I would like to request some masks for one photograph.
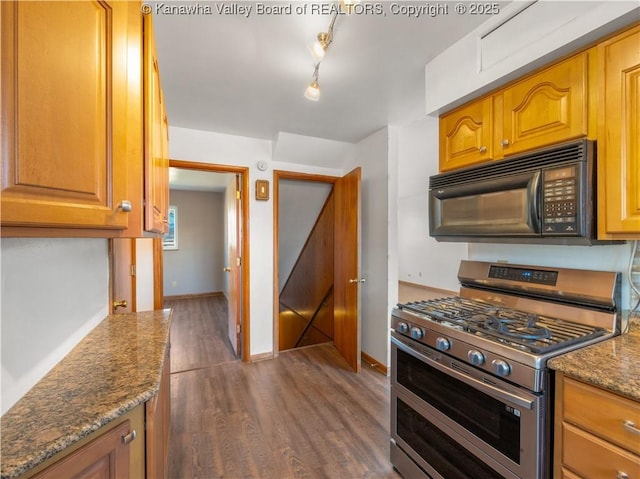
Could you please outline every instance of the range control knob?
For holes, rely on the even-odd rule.
[[[506,362],[502,360],[493,360],[492,362],[492,366],[495,373],[499,376],[504,377],[508,376],[511,372],[511,368],[509,364]]]
[[[438,337],[436,340],[436,348],[441,351],[446,351],[450,349],[451,345],[449,340],[443,337]]]
[[[397,323],[396,330],[397,332],[405,334],[406,333],[409,331],[409,327],[407,323],[401,321]]]
[[[475,350],[469,350],[467,354],[467,357],[471,364],[476,366],[480,366],[485,363],[485,358],[483,353],[479,351]]]
[[[412,327],[410,333],[411,337],[414,339],[418,340],[423,338],[424,335],[423,330],[417,327]]]

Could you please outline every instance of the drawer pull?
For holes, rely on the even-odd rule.
[[[131,443],[132,441],[136,439],[137,435],[136,431],[134,430],[133,429],[130,433],[122,437],[123,444],[127,445]]]
[[[624,420],[623,423],[623,428],[629,432],[633,433],[634,434],[640,435],[640,429],[638,429],[633,421],[629,420]]]
[[[616,475],[616,479],[628,479],[628,474],[622,471],[617,471]]]

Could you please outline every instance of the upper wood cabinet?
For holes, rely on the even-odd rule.
[[[157,57],[152,18],[150,14],[144,16],[143,28],[144,32],[143,51],[144,87],[144,137],[145,191],[145,230],[158,233],[166,233],[168,228],[168,127],[163,94],[160,79],[160,72]]]
[[[0,6],[1,46],[2,53],[0,102],[2,158],[2,228],[23,226],[84,228],[102,230],[105,236],[114,235],[128,225],[126,158],[127,121],[123,121],[127,105],[127,28],[128,2],[93,1],[73,2],[24,2],[2,1]]]
[[[640,239],[640,28],[640,24],[632,28],[598,46],[599,74],[599,101],[598,105],[600,112],[598,127],[598,239]]]
[[[469,104],[441,117],[439,126],[440,130],[439,142],[440,154],[440,171],[446,171],[494,159],[492,134],[493,122],[493,97],[487,97]]]
[[[589,99],[588,84],[590,52],[584,52],[520,80],[513,84],[490,95],[474,101],[440,117],[440,172],[497,159],[552,144],[589,135]]]
[[[521,152],[571,139],[587,136],[588,104],[587,80],[588,74],[588,55],[585,51],[534,75],[526,78],[507,88],[502,93],[502,122],[501,129],[497,129],[496,134],[503,156]]]

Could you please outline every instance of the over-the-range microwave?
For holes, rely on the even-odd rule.
[[[583,139],[546,148],[502,160],[431,176],[429,183],[429,219],[430,235],[439,241],[489,242],[503,243],[596,244],[611,244],[610,241],[596,241],[596,151],[594,142]]]

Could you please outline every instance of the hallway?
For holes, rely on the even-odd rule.
[[[218,332],[226,320],[225,297],[211,298],[165,301],[165,307],[175,308],[172,328],[171,425],[168,466],[168,478],[229,478],[233,479],[342,478],[348,479],[379,478],[400,479],[389,462],[389,379],[364,364],[360,375],[350,372],[344,360],[330,343],[281,353],[278,358],[248,364],[232,359],[225,330]],[[221,322],[211,321],[211,317],[222,318]]]

